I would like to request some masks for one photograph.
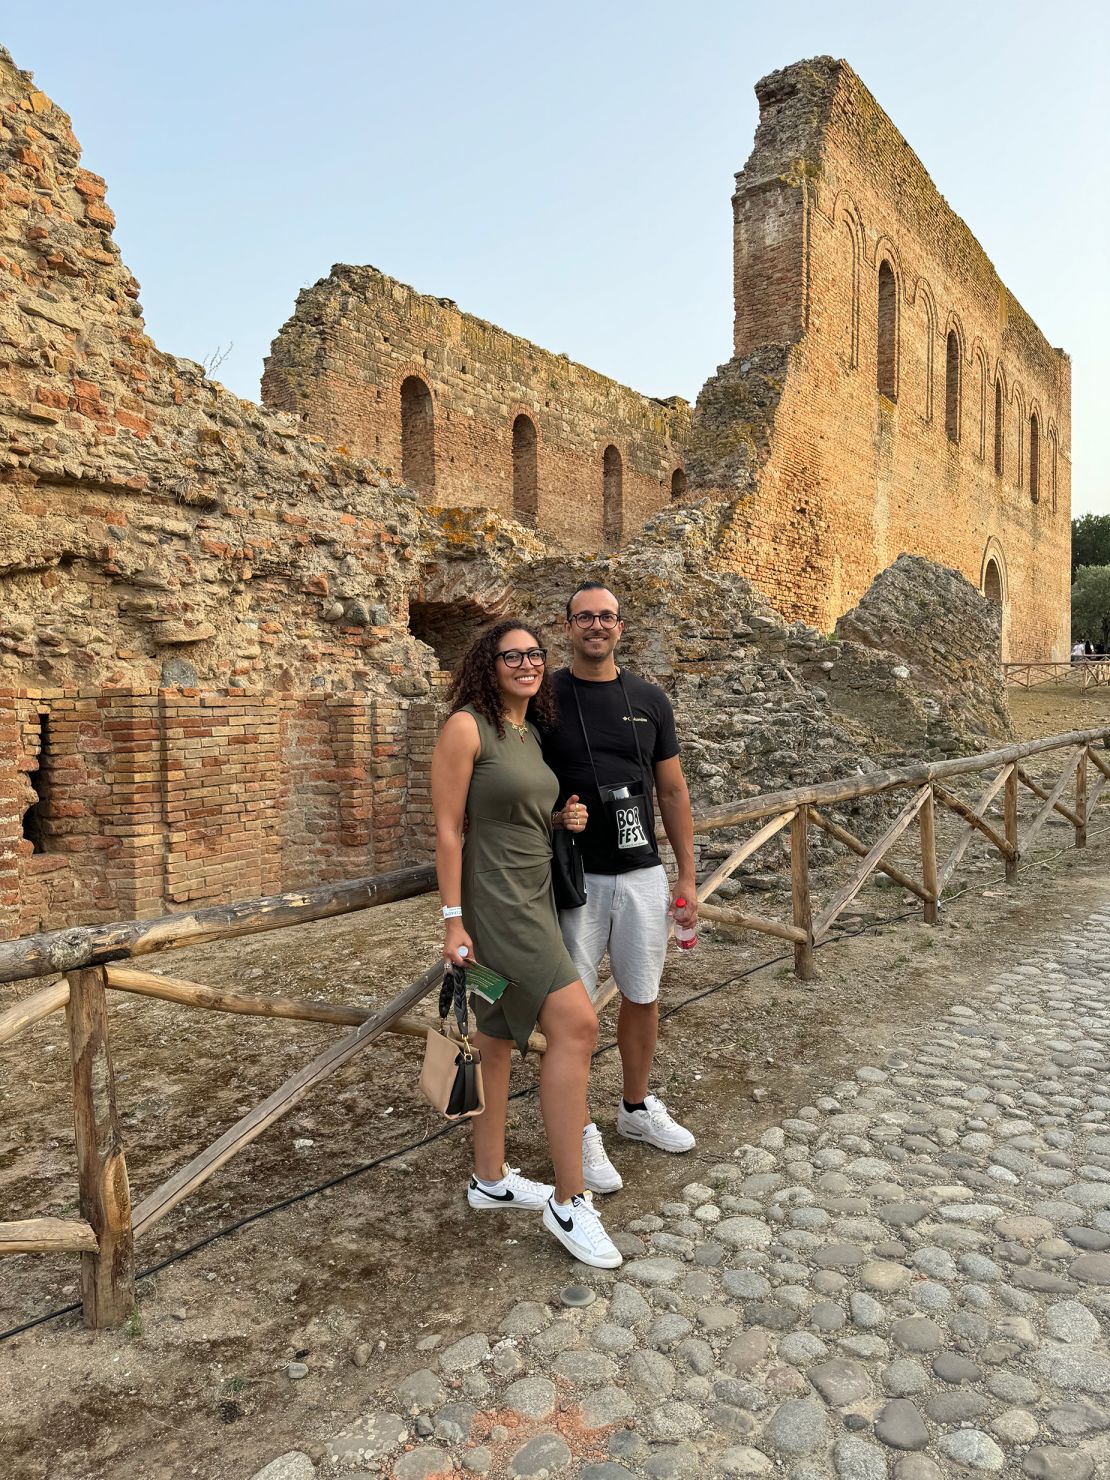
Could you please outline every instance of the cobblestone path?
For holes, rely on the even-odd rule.
[[[297,1451],[272,1462],[254,1480],[308,1480],[337,1473],[382,1475],[404,1480],[459,1474],[586,1480],[779,1475],[794,1480],[926,1480],[983,1473],[1065,1480],[1110,1476],[1110,907],[987,983],[973,1005],[955,1007],[930,1027],[897,1034],[883,1063],[864,1067],[685,1188],[682,1202],[666,1203],[621,1234],[624,1267],[584,1277],[583,1309],[563,1305],[559,1288],[532,1290],[498,1327],[441,1346],[434,1337],[414,1343],[414,1372],[376,1408],[327,1443],[318,1465]],[[566,1280],[582,1276],[568,1260]]]

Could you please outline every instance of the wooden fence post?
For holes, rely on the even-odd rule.
[[[1006,781],[1004,797],[1004,823],[1005,837],[1014,852],[1005,861],[1005,882],[1012,882],[1016,876],[1019,858],[1018,847],[1018,788],[1019,784],[1018,767],[1014,764]]]
[[[924,902],[923,919],[927,925],[936,925],[938,920],[938,878],[936,846],[934,793],[930,786],[929,794],[919,810],[917,818],[920,832],[922,867],[922,882],[930,897]]]
[[[1084,849],[1087,845],[1087,828],[1086,823],[1088,803],[1087,772],[1087,759],[1090,748],[1085,746],[1076,764],[1075,811],[1078,820],[1075,827],[1075,847]]]
[[[805,942],[796,942],[794,947],[795,973],[800,980],[811,980],[814,975],[814,951],[812,939],[812,908],[808,877],[808,807],[801,806],[791,821],[791,869],[793,924],[805,933]]]
[[[67,1009],[74,1092],[74,1119],[79,1182],[80,1211],[97,1237],[98,1253],[82,1253],[81,1272],[82,1301],[85,1324],[96,1329],[123,1325],[134,1305],[133,1233],[127,1172],[120,1136],[108,1036],[104,967],[93,967],[68,973],[69,997]]]

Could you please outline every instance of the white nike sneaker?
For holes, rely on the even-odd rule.
[[[554,1191],[553,1186],[521,1176],[519,1169],[502,1164],[502,1177],[497,1183],[491,1184],[482,1183],[472,1174],[467,1191],[467,1200],[470,1207],[475,1209],[504,1208],[527,1210],[538,1210],[544,1207]]]
[[[641,1142],[668,1152],[683,1153],[692,1149],[696,1143],[694,1135],[672,1118],[663,1102],[655,1095],[648,1095],[644,1102],[646,1109],[631,1111],[625,1109],[623,1100],[619,1101],[616,1121],[618,1133],[629,1139]]]
[[[583,1134],[583,1175],[585,1188],[592,1192],[604,1194],[619,1191],[623,1186],[623,1179],[608,1157],[603,1142],[600,1130],[592,1122],[585,1127]]]
[[[592,1204],[591,1193],[572,1196],[570,1203],[564,1210],[555,1204],[553,1194],[546,1202],[543,1213],[544,1225],[578,1261],[594,1267],[612,1269],[623,1264],[622,1255],[604,1230],[601,1220]]]

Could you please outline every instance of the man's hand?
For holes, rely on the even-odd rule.
[[[694,879],[685,880],[680,878],[675,885],[672,896],[672,910],[675,922],[681,926],[692,927],[696,924],[698,917],[697,887]],[[676,902],[680,898],[685,900],[685,904],[679,908]]]

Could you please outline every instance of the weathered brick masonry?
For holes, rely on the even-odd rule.
[[[266,405],[295,413],[306,428],[404,476],[428,505],[480,505],[546,532],[579,549],[615,549],[685,488],[683,454],[689,426],[689,406],[679,398],[652,399],[462,311],[451,300],[423,295],[369,267],[336,265],[329,276],[300,293],[295,312],[274,342],[261,385]]]
[[[1004,607],[1003,647],[1021,658],[1062,658],[1069,642],[1070,472],[1070,361],[1050,345],[1003,284],[966,224],[952,212],[897,129],[846,63],[819,58],[770,75],[756,86],[761,110],[755,145],[735,191],[735,357],[707,384],[697,403],[687,465],[692,486],[731,496],[722,527],[722,559],[754,580],[780,610],[827,630],[900,553],[909,551],[955,568]]]
[[[713,800],[830,774],[871,754],[942,753],[1007,727],[995,665],[996,616],[954,573],[910,565],[859,615],[848,644],[784,623],[740,575],[825,630],[903,548],[944,559],[982,588],[993,557],[1013,642],[1033,657],[1066,631],[1069,424],[1066,359],[1045,346],[859,83],[841,63],[807,63],[761,85],[764,120],[738,195],[738,352],[700,397],[687,466],[700,477],[699,507],[681,502],[687,407],[653,401],[366,270],[342,268],[307,293],[278,341],[266,385],[294,414],[242,401],[146,336],[136,282],[120,260],[103,181],[83,169],[68,118],[0,50],[0,935],[136,915],[387,869],[430,853],[429,767],[447,667],[484,620],[519,606],[557,643],[560,599],[583,571],[601,573],[629,598],[628,658],[667,685],[682,708],[685,754],[696,797]],[[897,629],[900,655],[915,641],[904,612],[936,611],[936,662],[907,663],[873,648]],[[949,313],[962,353],[954,439],[946,438],[942,373]],[[1006,409],[994,472],[993,382],[981,417],[980,351]],[[878,355],[878,276],[890,259],[884,341]],[[1039,503],[1031,499],[1035,415]],[[913,314],[933,303],[929,336]],[[907,591],[932,586],[932,608]],[[607,550],[587,566],[575,550]],[[952,653],[954,630],[973,650]]]
[[[154,916],[163,912],[349,877],[427,856],[431,819],[426,777],[438,714],[434,700],[419,704],[354,694],[161,691],[92,689],[0,692],[0,938],[69,924]]]
[[[103,181],[83,170],[69,119],[0,53],[0,933],[137,915],[364,873],[428,855],[427,771],[440,660],[409,631],[409,596],[419,589],[428,533],[412,492],[371,465],[325,447],[288,417],[237,399],[190,363],[160,352],[144,331],[136,283],[119,259]]]

